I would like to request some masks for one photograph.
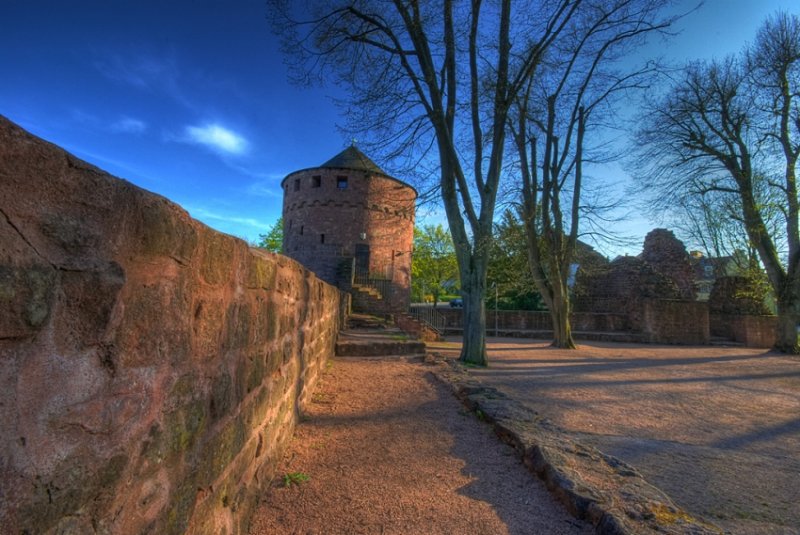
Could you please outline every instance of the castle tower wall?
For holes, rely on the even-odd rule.
[[[412,248],[416,191],[408,185],[383,173],[352,146],[348,151],[352,151],[368,163],[364,165],[357,159],[354,165],[341,167],[329,165],[297,171],[288,175],[283,181],[284,199],[283,210],[284,232],[283,253],[297,260],[324,280],[348,290],[354,264],[360,275],[391,282],[391,290],[384,298],[390,311],[407,310],[410,299],[411,252]],[[341,162],[346,164],[355,162],[351,157]]]

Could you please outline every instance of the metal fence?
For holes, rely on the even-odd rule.
[[[439,333],[443,333],[446,325],[446,318],[435,308],[427,306],[413,306],[409,308],[409,313],[418,320]]]

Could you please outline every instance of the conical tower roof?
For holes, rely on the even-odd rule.
[[[320,166],[323,168],[340,168],[375,172],[386,175],[382,169],[353,145],[347,148]]]

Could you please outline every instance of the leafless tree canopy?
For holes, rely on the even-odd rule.
[[[633,92],[646,87],[656,69],[655,63],[647,62],[640,66],[630,61],[620,64],[648,35],[666,31],[675,19],[659,17],[664,2],[650,1],[607,0],[587,3],[571,22],[569,29],[550,49],[543,59],[539,76],[532,79],[516,100],[509,127],[516,147],[516,156],[521,176],[522,217],[527,231],[529,259],[534,279],[553,318],[555,346],[567,348],[574,347],[569,324],[570,304],[567,283],[579,234],[579,227],[583,213],[600,213],[599,205],[588,206],[582,198],[583,165],[588,160],[585,141],[587,130],[596,134],[614,120],[617,104]]]
[[[418,155],[417,160],[434,153],[439,176],[438,186],[457,252],[464,301],[465,333],[462,360],[485,364],[485,293],[488,250],[505,152],[506,121],[511,103],[529,84],[545,54],[562,33],[568,31],[570,22],[582,6],[593,4],[590,0],[487,1],[455,2],[448,0],[422,2],[411,0],[312,2],[298,8],[297,3],[277,0],[272,3],[273,24],[283,34],[285,47],[300,79],[307,82],[313,76],[331,77],[349,91],[349,124],[392,148],[392,154]]]
[[[690,205],[692,197],[700,197],[733,215],[740,218],[751,247],[757,251],[778,300],[779,316],[778,347],[791,352],[798,352],[796,326],[800,303],[800,235],[798,231],[798,208],[796,165],[800,149],[800,18],[780,12],[765,22],[752,45],[739,54],[720,61],[690,63],[664,96],[654,99],[642,117],[642,127],[637,136],[639,179],[642,190],[650,193],[653,206],[660,211]]]

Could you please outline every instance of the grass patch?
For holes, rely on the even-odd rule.
[[[679,521],[687,523],[694,523],[695,519],[683,511],[674,509],[663,504],[653,504],[650,509],[658,524],[666,525],[673,524]]]
[[[295,485],[299,485],[304,482],[306,482],[311,479],[307,474],[300,472],[294,472],[285,474],[283,479],[285,487],[290,487],[294,484]]]

